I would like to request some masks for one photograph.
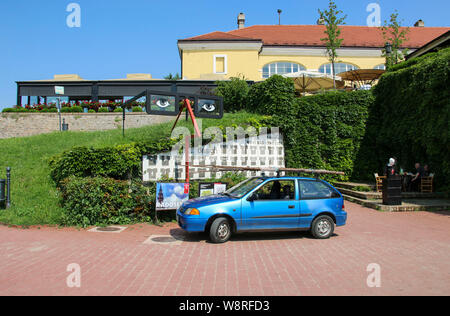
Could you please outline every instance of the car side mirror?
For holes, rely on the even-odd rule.
[[[252,202],[256,200],[257,200],[257,194],[255,193],[251,194],[247,199],[247,201]]]

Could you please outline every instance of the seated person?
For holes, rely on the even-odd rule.
[[[280,198],[280,195],[281,185],[279,181],[274,181],[269,197],[270,200],[275,200]]]
[[[288,200],[289,199],[293,199],[293,197],[291,195],[291,187],[289,185],[285,185],[283,188],[283,192],[282,199]]]
[[[409,185],[410,191],[414,191],[418,192],[420,187],[421,179],[424,175],[424,170],[420,163],[416,163],[415,165],[416,173],[412,178],[410,182],[410,187]]]
[[[388,163],[385,168],[384,175],[389,177],[397,174],[396,169],[396,162],[394,158],[390,158]]]
[[[428,177],[430,176],[431,172],[430,172],[428,164],[425,164],[423,168],[424,173],[423,176]]]

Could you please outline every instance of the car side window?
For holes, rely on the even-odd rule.
[[[339,197],[338,193],[332,188],[326,184],[320,181],[303,180],[299,180],[300,190],[300,195],[301,199],[311,199],[330,198]]]
[[[256,200],[291,200],[295,199],[295,182],[292,180],[273,180],[275,181],[270,181],[266,183],[260,188],[256,192]]]

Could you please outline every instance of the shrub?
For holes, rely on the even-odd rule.
[[[92,109],[88,110],[88,113],[96,113],[96,111]],[[99,110],[99,112],[100,112],[100,111]]]
[[[151,221],[152,213],[152,205],[154,202],[144,186],[135,182],[121,181],[108,178],[98,177],[77,178],[72,176],[63,181],[61,187],[61,200],[63,209],[62,222],[63,225],[75,225],[80,226],[122,224],[129,224],[135,222]]]
[[[87,177],[103,176],[120,180],[132,178],[134,176],[139,176],[141,171],[141,163],[142,155],[157,153],[164,151],[170,150],[176,141],[167,139],[152,143],[134,143],[110,147],[100,148],[77,147],[49,159],[50,175],[58,186],[66,178],[70,176]]]
[[[69,108],[69,112],[74,113],[80,113],[84,112],[83,108],[79,106],[73,106]]]
[[[104,113],[109,112],[107,107],[100,107],[98,110],[99,113]]]
[[[70,107],[62,107],[61,109],[61,113],[70,113],[71,111]]]
[[[119,107],[115,108],[113,112],[121,112],[122,113],[123,112],[123,108]]]
[[[274,75],[262,82],[252,85],[248,93],[247,110],[262,114],[270,115],[285,111],[293,106],[295,102],[295,92],[293,80],[278,75]]]
[[[143,112],[143,109],[139,106],[136,106],[132,107],[132,112]]]
[[[239,78],[234,77],[227,81],[217,81],[216,95],[224,97],[224,111],[228,112],[232,112],[241,110],[246,108],[247,102],[247,96],[250,88],[246,80]]]

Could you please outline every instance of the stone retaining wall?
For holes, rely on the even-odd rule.
[[[22,137],[59,131],[59,118],[58,113],[0,113],[0,139],[5,138]],[[122,113],[62,113],[61,116],[69,126],[69,130],[74,131],[92,131],[118,129],[122,129]],[[144,126],[157,124],[174,120],[174,117],[149,115],[145,113],[127,113],[125,123],[126,129],[131,128],[135,128]]]

